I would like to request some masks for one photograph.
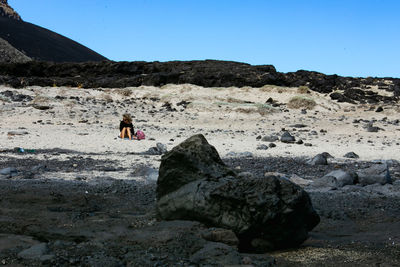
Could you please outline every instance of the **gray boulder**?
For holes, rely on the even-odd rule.
[[[163,156],[160,167],[157,191],[157,213],[160,218],[166,220],[182,219],[187,220],[196,220],[212,226],[232,230],[237,236],[239,240],[239,247],[245,250],[260,251],[297,246],[307,239],[309,231],[319,223],[319,217],[313,208],[308,194],[298,186],[285,179],[274,176],[262,177],[245,177],[237,175],[223,163],[214,147],[208,144],[205,138],[201,135],[195,135],[182,143]]]
[[[10,178],[14,176],[18,175],[18,170],[16,168],[12,167],[8,167],[0,170],[0,175],[1,175],[6,178]]]
[[[315,157],[307,161],[307,164],[312,165],[328,165],[327,158],[328,157],[324,154],[317,154]]]
[[[158,181],[157,182],[157,198],[159,199],[164,195],[175,191],[189,183],[205,177],[210,180],[216,180],[221,177],[232,175],[234,175],[234,172],[226,166],[220,158],[218,152],[213,146],[209,145],[207,141],[203,135],[199,134],[191,137],[172,149],[171,151],[162,156],[162,161],[160,165]]]
[[[356,172],[358,177],[358,181],[361,185],[365,186],[366,185],[376,184],[377,183],[383,185],[388,183],[392,183],[392,181],[390,173],[387,164],[375,164],[370,167]]]
[[[279,138],[279,137],[275,135],[272,135],[268,136],[264,136],[261,140],[261,141],[268,142],[274,142],[280,139]]]
[[[156,146],[158,150],[161,154],[165,154],[167,151],[167,146],[164,144],[158,142],[156,145]]]
[[[285,131],[282,135],[280,141],[286,143],[291,143],[295,142],[295,137],[291,135],[288,131]]]
[[[316,188],[320,188],[331,189],[331,190],[339,188],[338,187],[338,186],[336,178],[332,176],[325,176],[313,182],[312,187]]]
[[[167,151],[167,146],[161,143],[157,143],[155,147],[151,147],[146,151],[141,153],[141,154],[146,155],[161,155],[166,153]]]
[[[259,150],[267,150],[268,148],[268,146],[264,144],[259,144],[261,145],[258,145],[256,149]]]
[[[353,185],[357,180],[357,176],[355,173],[351,173],[341,170],[334,170],[336,171],[332,171],[324,176],[324,177],[328,176],[333,177],[335,178],[337,187],[342,187],[346,185]]]
[[[319,179],[318,179],[311,185],[314,187],[326,188],[335,189],[340,188],[346,185],[353,185],[357,180],[357,174],[353,173],[346,172],[342,170],[334,170],[336,171],[332,171]]]

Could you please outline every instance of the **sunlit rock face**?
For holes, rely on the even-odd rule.
[[[0,0],[0,16],[6,17],[18,20],[22,20],[20,16],[13,8],[8,5],[8,1],[6,0]]]

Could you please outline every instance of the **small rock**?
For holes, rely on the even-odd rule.
[[[303,144],[304,143],[302,139],[300,139],[295,143],[298,144]]]
[[[48,250],[47,245],[46,243],[39,243],[41,244],[33,245],[33,246],[18,253],[18,257],[24,259],[30,260],[35,259],[40,259],[47,251]]]
[[[295,140],[294,136],[293,136],[287,131],[285,131],[282,135],[280,141],[286,143],[293,143]]]
[[[297,128],[302,128],[309,127],[307,125],[303,124],[292,124],[294,125],[290,125],[290,127]]]
[[[161,143],[157,143],[156,146],[158,150],[161,154],[163,154],[167,153],[167,147],[166,145]]]
[[[279,138],[279,137],[275,135],[269,135],[271,136],[266,136],[262,137],[261,141],[268,142],[274,142],[280,139]]]
[[[345,154],[344,157],[347,158],[359,158],[359,157],[356,153],[352,152],[349,152]]]
[[[34,104],[33,107],[40,110],[47,110],[51,108],[49,105],[39,104]]]
[[[259,150],[267,150],[268,148],[268,146],[264,144],[259,144],[261,145],[258,145],[256,149]]]
[[[9,168],[5,168],[0,170],[0,174],[7,177],[8,178],[10,178],[14,176],[18,175],[18,170],[16,168],[12,167],[7,167]]]
[[[267,146],[269,146],[269,148],[273,148],[277,146],[276,145],[275,143],[271,143]]]
[[[368,124],[366,128],[367,132],[377,132],[381,129],[379,127],[373,126],[373,123],[372,122]]]
[[[7,134],[10,136],[21,135],[26,135],[30,133],[26,131],[9,131]]]
[[[379,107],[374,111],[377,112],[382,112],[383,110],[383,108],[381,106]]]
[[[327,158],[327,157],[322,154],[317,154],[314,158],[307,161],[307,164],[312,165],[328,165]]]

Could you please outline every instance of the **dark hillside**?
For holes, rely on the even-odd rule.
[[[9,44],[29,57],[33,59],[41,61],[64,62],[74,62],[97,61],[107,60],[106,58],[84,46],[70,39],[51,31],[33,24],[3,16],[0,16],[0,38],[6,40]]]

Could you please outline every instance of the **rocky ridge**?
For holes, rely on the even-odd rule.
[[[21,17],[20,16],[13,8],[8,5],[8,0],[0,0],[0,16],[11,18],[17,20],[22,21]]]
[[[0,84],[6,84],[16,88],[27,86],[64,86],[90,88],[111,88],[134,87],[143,85],[160,86],[168,84],[192,84],[207,87],[262,87],[266,85],[272,85],[292,87],[304,86],[305,90],[310,90],[330,95],[331,99],[341,102],[356,103],[377,103],[381,102],[390,103],[397,102],[400,94],[400,78],[363,78],[343,77],[336,75],[327,75],[317,72],[301,70],[295,72],[285,73],[278,72],[273,65],[257,65],[228,61],[205,60],[203,61],[139,62],[109,62],[63,63],[35,62],[12,64],[0,64]],[[373,89],[381,89],[387,93],[379,94]]]

